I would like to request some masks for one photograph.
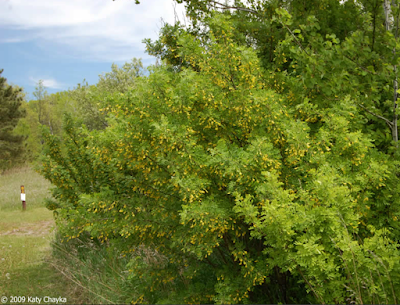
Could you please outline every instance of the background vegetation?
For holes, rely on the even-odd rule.
[[[101,76],[98,84],[90,86],[84,83],[69,91],[48,96],[40,82],[34,100],[21,106],[27,113],[13,132],[26,137],[26,151],[31,158],[40,160],[37,170],[53,185],[51,197],[46,200],[47,208],[54,211],[59,234],[54,245],[66,274],[87,289],[97,302],[177,303],[397,303],[400,282],[399,247],[399,174],[397,84],[399,7],[397,1],[250,1],[230,4],[214,1],[185,0],[190,26],[165,25],[157,41],[145,40],[149,54],[155,55],[161,62],[144,73],[140,60],[136,60]],[[94,270],[90,279],[81,270]],[[64,121],[56,120],[63,113]]]

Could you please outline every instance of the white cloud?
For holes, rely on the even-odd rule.
[[[31,81],[32,85],[36,85],[40,82],[38,81],[41,80],[43,81],[43,86],[47,88],[54,89],[62,89],[66,87],[65,84],[61,83],[57,81],[53,78],[43,78],[29,77],[30,81]]]
[[[24,39],[20,37],[16,38],[3,38],[1,37],[0,39],[0,43],[14,43],[23,42],[24,40]]]
[[[140,5],[136,5],[134,0],[7,0],[1,0],[0,5],[0,32],[11,30],[14,37],[0,38],[0,42],[17,42],[23,40],[31,40],[39,45],[43,44],[47,47],[51,46],[64,48],[64,56],[71,56],[94,61],[126,61],[134,57],[143,57],[144,46],[141,42],[145,38],[156,39],[161,23],[160,18],[169,23],[174,23],[174,2],[170,0],[142,0]],[[177,5],[178,16],[182,20],[183,5]]]

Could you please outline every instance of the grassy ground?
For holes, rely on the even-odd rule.
[[[20,196],[21,192],[20,188],[23,184],[25,188],[27,210],[39,207],[43,207],[43,199],[51,195],[49,189],[50,183],[29,167],[22,167],[24,168],[12,169],[0,175],[0,211],[11,210],[16,210],[22,207],[21,197]]]
[[[20,296],[19,303],[29,304],[28,297],[40,297],[65,298],[68,303],[86,303],[86,297],[84,289],[68,279],[54,267],[55,263],[52,257],[50,244],[54,236],[54,222],[52,212],[43,207],[43,199],[49,195],[49,183],[30,168],[23,168],[9,171],[0,176],[0,297],[8,297],[6,304],[10,304],[12,296]],[[25,185],[26,195],[27,211],[21,211],[20,190],[20,185]]]

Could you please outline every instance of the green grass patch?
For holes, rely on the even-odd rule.
[[[0,175],[0,297],[5,295],[8,299],[7,305],[11,303],[11,296],[25,296],[26,300],[18,303],[30,304],[28,296],[42,298],[46,297],[56,298],[61,297],[66,299],[68,304],[82,304],[89,303],[86,290],[70,279],[64,274],[58,270],[56,260],[51,256],[52,252],[51,243],[54,239],[54,225],[53,212],[44,207],[44,199],[50,196],[49,188],[51,184],[32,169],[26,167],[18,169],[12,169]],[[25,185],[26,194],[27,210],[23,212],[20,197],[20,185]]]
[[[54,267],[54,261],[50,256],[51,251],[50,242],[52,238],[52,234],[48,234],[44,236],[22,235],[0,235],[0,295],[8,297],[11,302],[11,296],[29,296],[43,298],[46,296],[58,298],[59,297],[66,298],[68,303],[86,303],[82,289],[69,280]],[[28,304],[32,302],[24,301]]]
[[[52,216],[52,212],[44,208],[36,208],[25,212],[19,211],[0,211],[2,217],[0,221],[0,296],[7,296],[11,302],[11,296],[56,297],[54,298],[63,297],[67,298],[68,303],[85,303],[85,296],[82,289],[74,283],[70,281],[54,267],[54,261],[51,256],[51,248],[50,244],[54,237],[54,221]],[[31,303],[26,300],[22,303]]]
[[[59,273],[54,267],[46,262],[40,264],[28,266],[19,270],[13,274],[13,278],[6,282],[0,283],[1,287],[4,287],[4,291],[0,290],[0,294],[8,297],[8,302],[5,304],[10,304],[11,296],[27,296],[43,298],[47,296],[54,298],[66,298],[67,304],[85,304],[89,303],[85,297],[85,292],[79,287],[66,282],[65,277]],[[34,304],[33,302],[29,302],[26,300],[23,304]],[[18,285],[13,284],[17,281]],[[42,299],[42,305],[44,302]]]
[[[51,221],[53,222],[53,212],[43,207],[39,208],[35,208],[30,210],[25,211],[19,210],[12,210],[0,211],[0,231],[4,231],[5,227],[9,226],[13,227],[17,226],[18,227],[26,223],[31,223]]]
[[[49,237],[41,236],[24,235],[20,236],[16,235],[2,235],[0,238],[0,262],[1,260],[0,269],[0,276],[3,281],[5,277],[12,277],[14,270],[20,269],[28,265],[34,265],[40,263],[45,255],[50,251],[49,244]]]
[[[20,188],[22,184],[25,187],[27,211],[37,207],[44,207],[44,198],[50,197],[50,193],[49,188],[51,184],[31,168],[29,167],[24,167],[8,170],[0,175],[0,210],[18,210],[22,209],[22,204],[20,195],[22,190]]]

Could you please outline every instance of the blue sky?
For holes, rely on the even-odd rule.
[[[145,66],[154,63],[155,59],[145,53],[145,47],[141,40],[145,38],[156,39],[164,21],[173,24],[177,16],[181,22],[184,18],[184,7],[171,0],[142,0],[140,5],[136,5],[133,0],[0,0],[0,69],[4,69],[2,76],[8,79],[8,83],[21,86],[28,94],[28,99],[34,99],[32,94],[38,81],[42,79],[49,93],[71,89],[85,79],[91,84],[97,83],[99,74],[110,71],[112,63],[120,65],[129,61],[134,57],[141,58]]]

